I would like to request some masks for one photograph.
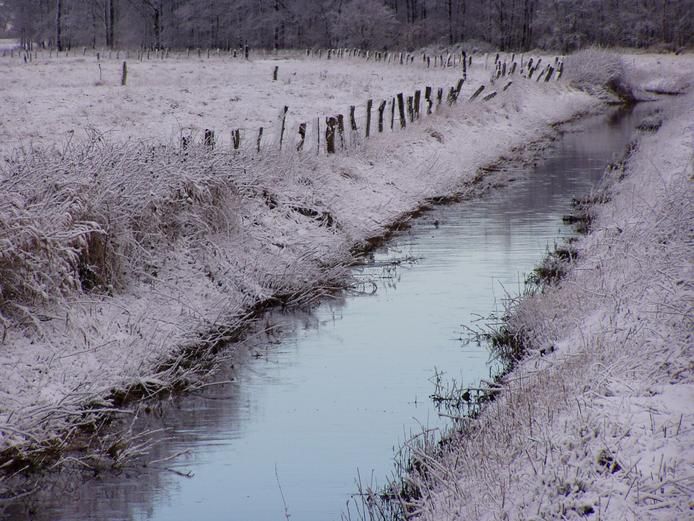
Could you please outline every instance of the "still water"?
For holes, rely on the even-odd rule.
[[[477,327],[479,318],[497,310],[506,292],[517,295],[525,277],[554,243],[571,234],[560,218],[570,211],[570,198],[589,193],[609,161],[621,156],[641,113],[653,109],[638,106],[633,112],[617,111],[605,116],[589,118],[569,128],[545,153],[539,165],[499,176],[516,180],[479,198],[437,208],[427,213],[373,254],[371,267],[357,269],[375,278],[377,290],[374,294],[346,294],[325,302],[311,312],[274,313],[263,320],[270,332],[246,344],[216,377],[216,383],[191,396],[179,397],[156,406],[138,428],[166,429],[153,436],[161,441],[150,453],[149,467],[127,469],[115,475],[59,479],[13,507],[9,515],[18,519],[85,520],[182,520],[275,521],[286,519],[286,512],[296,521],[327,521],[340,519],[358,476],[364,484],[382,483],[391,471],[396,446],[411,434],[446,425],[429,400],[435,369],[472,387],[494,370],[486,347],[466,342],[466,327]],[[395,269],[387,266],[394,259],[406,260]]]

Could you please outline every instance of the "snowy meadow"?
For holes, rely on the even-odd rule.
[[[436,67],[418,55],[409,63],[352,57],[258,54],[247,60],[227,54],[127,55],[40,52],[33,55],[14,53],[0,57],[0,154],[0,368],[0,465],[12,472],[61,464],[69,450],[86,448],[90,465],[119,465],[128,451],[79,435],[102,427],[105,416],[118,413],[135,398],[158,396],[168,390],[195,387],[215,365],[215,355],[267,306],[307,303],[350,285],[347,268],[375,240],[437,198],[458,197],[488,189],[482,169],[551,137],[557,124],[600,109],[604,101],[651,98],[655,93],[685,93],[694,82],[692,56],[628,55],[589,52],[567,58],[561,78],[555,56],[533,57],[534,75],[529,56],[473,55],[464,70],[457,56]],[[545,472],[571,472],[603,453],[629,473],[613,472],[622,511],[627,512],[638,456],[634,450],[618,457],[616,445],[603,446],[563,427],[590,394],[592,411],[619,407],[637,395],[628,380],[648,368],[627,363],[648,353],[677,373],[690,352],[680,317],[691,282],[683,233],[691,206],[686,179],[691,180],[692,130],[686,103],[661,118],[668,138],[648,135],[624,167],[636,181],[615,189],[616,215],[596,215],[597,231],[577,246],[592,267],[576,266],[566,285],[540,296],[536,311],[532,299],[516,308],[509,324],[527,333],[528,345],[559,351],[548,360],[532,355],[518,374],[542,375],[540,394],[552,397],[566,372],[604,375],[597,392],[578,378],[562,395],[567,407],[545,404],[551,418],[538,420],[530,410],[529,433],[502,418],[518,396],[533,408],[537,402],[516,394],[513,372],[505,394],[480,421],[493,423],[493,432],[535,439],[532,451],[515,438],[478,437],[477,445],[451,444],[470,461],[487,461],[485,468],[460,469],[454,452],[414,479],[423,496],[412,508],[431,519],[453,519],[467,507],[501,516],[506,512],[538,512],[568,484],[572,502],[563,506],[562,516],[591,504],[598,492],[565,479],[548,492],[527,477],[541,475],[537,455],[564,441],[577,453],[577,465],[552,466]],[[663,422],[672,434],[676,415],[681,415],[675,439],[689,454],[683,461],[660,463],[659,480],[638,485],[651,496],[685,509],[678,493],[656,494],[657,487],[691,490],[691,478],[677,465],[691,465],[691,408],[682,397]],[[641,299],[641,293],[624,293],[650,280],[657,312],[636,328],[628,302]],[[471,477],[484,489],[479,494],[495,505],[466,501],[455,483]],[[592,272],[595,259],[611,255],[631,259],[625,266],[606,258],[599,278]],[[663,247],[647,252],[647,242],[674,227]],[[522,475],[498,473],[499,467],[520,458]],[[649,276],[643,267],[654,258],[664,279]],[[689,374],[672,394],[691,397]],[[631,339],[636,350],[616,356],[611,350]],[[628,432],[630,423],[620,415],[610,432]],[[478,457],[503,447],[516,452],[493,459]],[[532,500],[508,493],[524,482]],[[586,420],[591,428],[606,418],[596,413]],[[407,109],[420,91],[417,114]],[[337,151],[326,153],[330,132]],[[650,380],[645,377],[637,392],[646,393]],[[604,325],[618,315],[624,325]],[[677,266],[665,266],[675,250]],[[649,372],[655,386],[664,376]],[[676,223],[667,208],[679,208]],[[485,428],[469,427],[473,438]],[[621,254],[605,252],[618,243]],[[589,351],[598,344],[610,353]],[[590,314],[599,303],[608,310]],[[607,237],[618,227],[620,238]],[[659,349],[667,339],[670,351]]]

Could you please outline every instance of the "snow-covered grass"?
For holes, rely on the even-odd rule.
[[[94,57],[43,58],[26,64],[10,57],[0,61],[0,97],[6,112],[1,122],[6,158],[0,170],[0,314],[2,322],[0,345],[0,452],[10,468],[43,463],[45,451],[27,460],[27,447],[45,446],[55,455],[72,425],[94,422],[104,407],[118,406],[130,389],[144,395],[197,378],[190,367],[235,334],[259,305],[313,298],[347,283],[345,265],[353,261],[352,249],[382,234],[429,198],[463,192],[479,179],[479,169],[547,135],[551,125],[596,108],[600,101],[562,81],[548,83],[519,79],[489,102],[462,102],[492,74],[478,61],[458,103],[408,125],[408,129],[350,141],[347,149],[331,156],[269,145],[258,155],[248,144],[237,154],[222,140],[213,151],[197,142],[182,151],[177,139],[181,130],[222,129],[276,125],[278,109],[287,103],[294,113],[292,126],[358,104],[418,88],[454,85],[461,72],[350,61],[264,60],[242,63],[220,58],[132,63],[127,87],[120,87],[119,62],[102,58],[103,82],[94,83],[98,68]],[[670,71],[692,62],[689,58],[670,59]],[[280,64],[280,82],[271,82],[273,65]],[[24,150],[11,152],[10,147],[24,144]]]
[[[583,519],[675,520],[691,518],[694,483],[694,393],[692,325],[692,247],[691,226],[694,221],[694,199],[690,185],[694,176],[694,95],[689,93],[662,115],[664,123],[655,134],[645,131],[625,161],[608,172],[607,192],[597,194],[595,199],[610,200],[593,208],[592,232],[573,245],[579,257],[567,261],[567,274],[560,282],[512,302],[507,320],[508,331],[523,340],[526,356],[501,382],[503,390],[476,418],[466,419],[461,432],[452,435],[446,444],[427,453],[413,447],[417,469],[406,477],[411,492],[410,518],[426,520]]]
[[[91,128],[113,139],[153,140],[158,143],[178,142],[180,134],[194,133],[199,139],[203,129],[213,129],[220,146],[231,147],[231,129],[241,129],[242,142],[254,143],[259,127],[264,126],[265,134],[276,132],[280,112],[284,106],[288,107],[287,133],[295,140],[299,123],[340,113],[348,117],[350,104],[357,107],[357,120],[360,128],[364,125],[366,100],[373,99],[376,104],[401,92],[409,95],[427,85],[448,90],[461,76],[460,68],[426,68],[420,63],[413,65],[379,64],[360,58],[308,59],[300,56],[286,58],[254,53],[248,62],[239,57],[219,56],[172,54],[166,59],[151,58],[139,61],[134,51],[126,60],[125,55],[101,51],[99,62],[91,49],[84,57],[79,50],[66,56],[40,51],[37,58],[26,64],[22,56],[0,58],[0,104],[3,108],[3,116],[0,120],[0,152],[7,153],[17,147],[59,145],[74,135],[80,141]],[[476,57],[471,80],[487,81],[481,57]],[[122,61],[128,61],[127,86],[121,87]],[[273,70],[278,66],[278,81],[272,81]]]

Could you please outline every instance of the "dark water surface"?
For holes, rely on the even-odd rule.
[[[152,461],[188,451],[181,456],[138,469],[91,477],[72,483],[67,477],[14,507],[11,517],[56,520],[190,520],[279,521],[286,519],[282,493],[292,521],[327,521],[339,519],[360,475],[364,483],[383,482],[392,469],[394,450],[409,434],[445,426],[429,399],[435,368],[472,387],[491,372],[488,348],[465,342],[465,326],[475,327],[477,319],[494,311],[506,292],[517,294],[524,279],[553,243],[571,232],[560,220],[570,209],[570,197],[588,193],[609,161],[621,155],[635,128],[637,113],[653,109],[638,106],[635,112],[619,112],[582,121],[555,142],[540,165],[514,174],[516,181],[481,198],[436,209],[417,219],[409,230],[400,233],[374,255],[374,265],[366,270],[376,277],[378,289],[374,295],[348,295],[322,304],[311,313],[273,314],[266,319],[273,332],[242,351],[216,378],[233,382],[208,387],[193,396],[179,397],[160,405],[143,420],[150,429],[168,429],[154,436],[165,440],[150,451]],[[394,270],[381,264],[395,258],[417,258],[415,263],[404,263]],[[193,473],[190,479],[177,473]]]

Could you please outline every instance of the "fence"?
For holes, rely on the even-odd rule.
[[[127,60],[164,60],[183,56],[209,59],[219,57],[243,60],[259,57],[303,57],[313,60],[361,60],[378,64],[402,66],[411,65],[426,68],[455,68],[460,70],[460,77],[456,84],[437,88],[427,85],[409,94],[401,92],[385,99],[377,100],[369,99],[361,106],[350,105],[348,112],[340,112],[303,121],[288,122],[289,106],[284,106],[277,118],[275,128],[230,128],[230,143],[231,150],[259,153],[271,147],[281,151],[293,149],[300,153],[308,152],[332,154],[354,148],[376,134],[406,129],[407,126],[459,102],[463,86],[472,67],[484,68],[489,74],[489,85],[479,85],[467,102],[488,102],[513,84],[513,76],[529,81],[548,81],[561,79],[564,62],[557,56],[552,63],[543,62],[543,58],[526,57],[522,55],[497,53],[491,65],[489,53],[483,56],[461,52],[419,53],[370,51],[359,49],[308,49],[303,52],[282,52],[243,48],[224,50],[216,49],[187,49],[183,51],[141,49],[137,50],[90,50],[83,48],[79,51],[67,50],[60,52],[49,49],[29,51],[19,49],[3,51],[2,57],[22,57],[27,64],[48,53],[49,58],[69,57],[71,53],[86,57],[88,52],[98,61],[126,58],[122,64],[121,85],[127,85]],[[204,146],[214,149],[218,144],[219,135],[215,129],[205,129],[201,141]],[[180,137],[180,146],[184,150],[196,142],[196,135],[191,131]],[[273,66],[272,81],[278,80],[278,66]],[[507,80],[500,89],[495,82],[503,78]]]

